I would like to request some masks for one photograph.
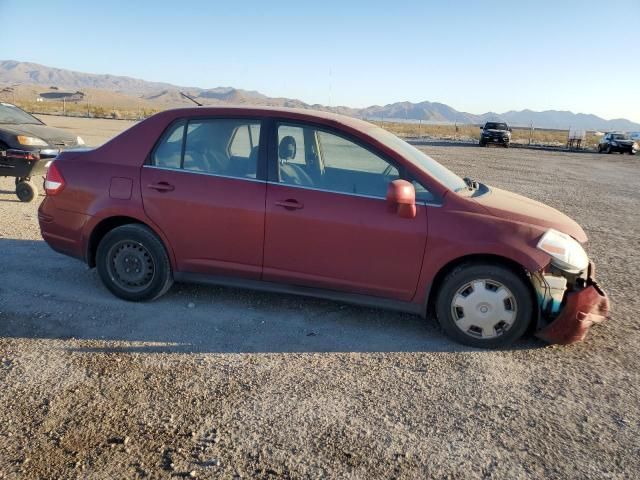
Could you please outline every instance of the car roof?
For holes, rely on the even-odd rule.
[[[377,127],[369,122],[353,117],[325,111],[310,109],[253,105],[247,106],[229,105],[231,106],[213,107],[206,106],[181,108],[166,110],[157,115],[167,114],[176,117],[231,115],[238,116],[244,115],[251,116],[262,116],[293,120],[314,122],[318,123],[338,125],[365,132]]]

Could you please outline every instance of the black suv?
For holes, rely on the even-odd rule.
[[[608,153],[618,152],[622,154],[626,152],[635,155],[639,148],[638,144],[627,134],[623,133],[611,132],[605,134],[600,141],[598,145],[598,152],[601,153],[603,152]]]
[[[511,133],[512,129],[505,123],[497,122],[486,122],[484,126],[480,127],[481,131],[479,143],[480,146],[485,146],[488,144],[502,144],[505,148],[509,146],[511,139]]]

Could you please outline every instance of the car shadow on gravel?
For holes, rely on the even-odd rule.
[[[442,333],[433,319],[425,320],[417,316],[382,310],[349,305],[332,301],[222,287],[176,284],[167,295],[156,301],[145,303],[130,303],[115,298],[101,285],[95,270],[89,270],[79,262],[54,252],[42,241],[0,239],[0,250],[3,255],[3,281],[0,285],[0,337],[61,340],[70,342],[62,347],[70,351],[91,353],[278,353],[347,352],[457,352],[477,350],[462,346],[450,340]],[[539,349],[544,344],[534,339],[526,339],[508,350]]]
[[[11,203],[20,202],[20,200],[14,195],[16,195],[15,190],[0,190],[0,195],[5,194],[9,195],[13,195],[13,198],[6,199],[4,198],[0,198],[0,202],[6,202]]]

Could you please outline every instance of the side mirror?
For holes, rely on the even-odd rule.
[[[415,201],[415,188],[411,183],[405,180],[394,180],[388,186],[386,198],[390,211],[395,213],[401,217],[410,219],[416,217],[417,211]]]
[[[485,127],[481,125],[479,128],[481,129],[479,130],[483,130],[484,128]]]

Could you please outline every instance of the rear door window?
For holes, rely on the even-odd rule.
[[[260,132],[260,121],[243,119],[193,119],[193,120],[177,122],[166,131],[152,154],[152,164],[159,167],[182,169],[187,171],[242,178],[256,178]]]
[[[237,128],[231,142],[229,149],[229,154],[233,157],[235,156],[249,158],[254,148],[258,147],[260,127],[256,124],[248,124]]]
[[[152,164],[158,167],[180,169],[181,165],[182,147],[184,131],[186,122],[182,120],[171,125],[167,131],[163,134],[152,155]]]

